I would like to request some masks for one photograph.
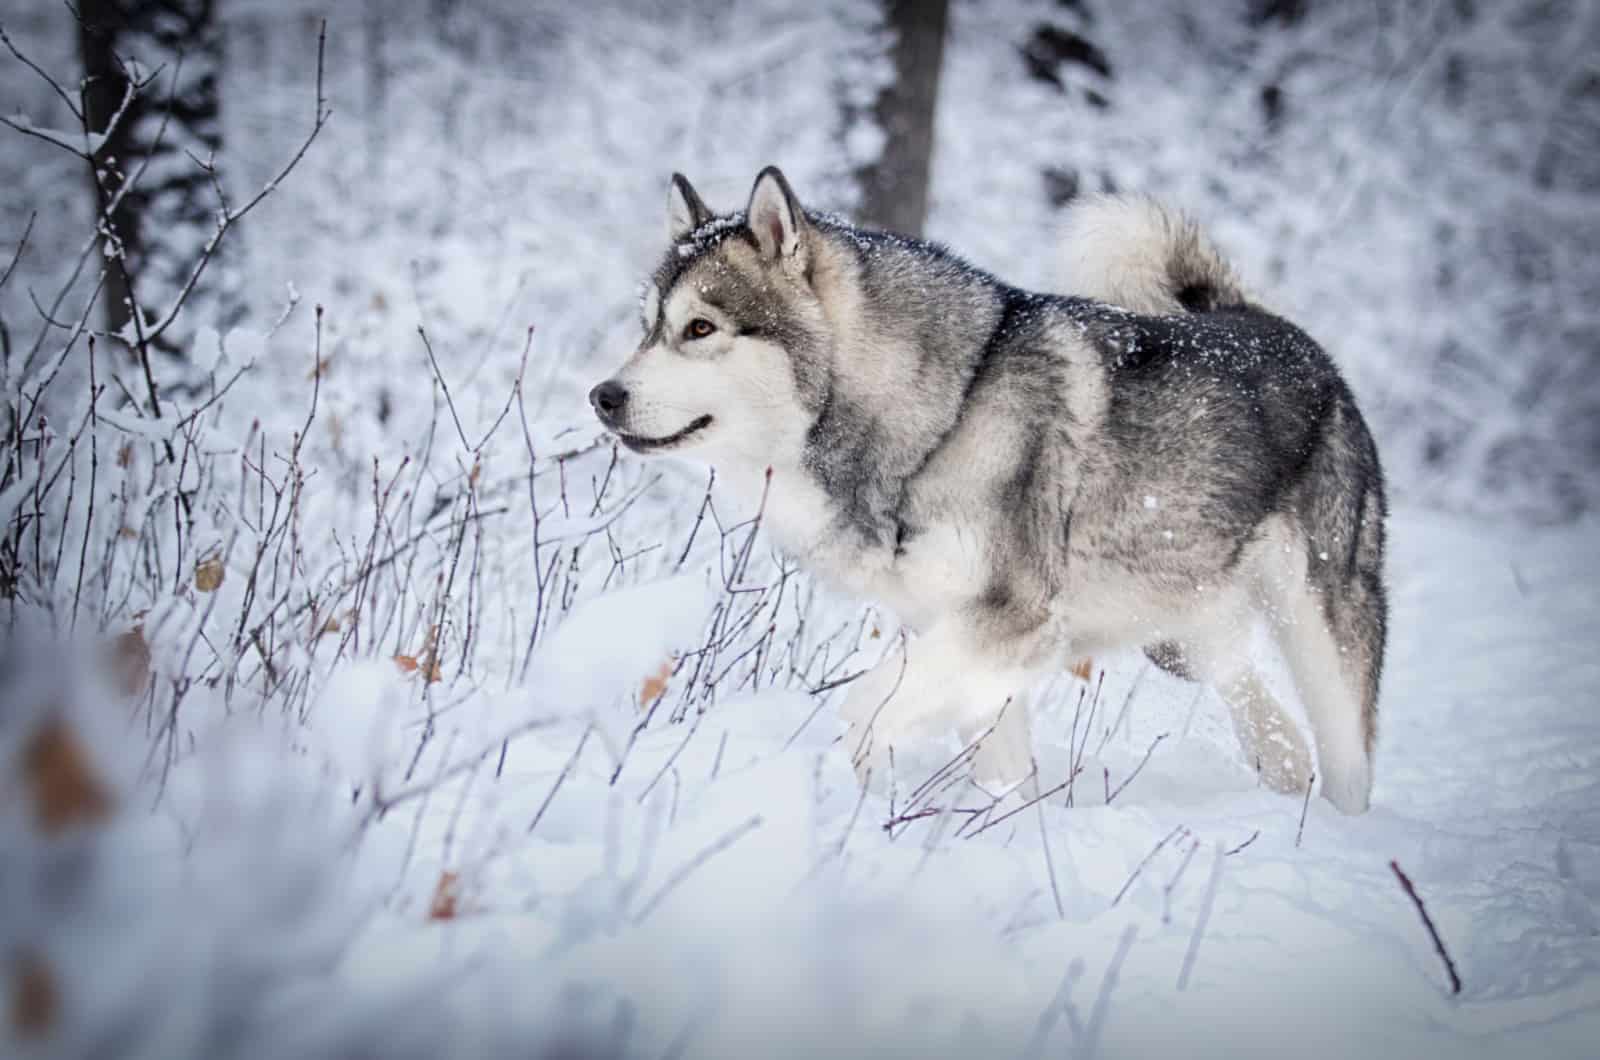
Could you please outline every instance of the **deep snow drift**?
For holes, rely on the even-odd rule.
[[[7,828],[35,857],[7,861],[13,936],[44,947],[83,1012],[71,1025],[85,1035],[123,1028],[122,1055],[333,1055],[356,1043],[387,1056],[466,1055],[569,1041],[608,1055],[726,1055],[1085,1055],[1098,1040],[1101,1056],[1589,1055],[1600,1029],[1600,718],[1593,709],[1600,610],[1590,574],[1600,557],[1593,526],[1551,531],[1487,528],[1404,510],[1393,521],[1394,634],[1373,811],[1348,819],[1314,798],[1301,824],[1302,802],[1255,789],[1216,701],[1130,657],[1107,659],[1099,712],[1071,733],[1080,682],[1066,677],[1035,722],[1042,782],[1066,778],[1069,753],[1084,756],[1069,807],[1063,792],[988,828],[959,811],[921,816],[906,807],[982,807],[987,800],[966,783],[915,796],[955,748],[926,746],[897,759],[895,828],[886,791],[859,798],[829,710],[792,690],[732,697],[676,725],[659,713],[616,767],[636,722],[630,694],[513,737],[508,751],[408,802],[398,776],[411,752],[404,719],[415,716],[416,684],[386,659],[345,667],[313,701],[305,730],[231,722],[176,768],[158,814],[123,813],[82,851],[26,844],[15,812]],[[632,682],[709,601],[693,577],[578,608],[554,642],[563,663]],[[539,690],[563,687],[556,674],[521,691],[477,698],[449,743],[486,750],[541,711]],[[1395,858],[1416,884],[1465,984],[1454,999],[1424,926],[1387,865]],[[118,724],[82,717],[110,777],[136,769]],[[380,821],[349,781],[384,774],[401,799]],[[101,859],[104,871],[53,890],[29,888],[72,857]]]

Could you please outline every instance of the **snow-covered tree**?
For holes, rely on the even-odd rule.
[[[105,234],[113,263],[105,288],[106,327],[132,346],[140,345],[144,328],[160,324],[201,264],[217,226],[216,215],[226,201],[222,170],[223,126],[220,95],[225,43],[214,0],[81,0],[78,6],[78,36],[84,75],[84,118],[89,131],[106,137],[95,157],[92,178],[97,207],[111,206]],[[235,293],[237,279],[228,253],[219,248],[205,265],[208,274],[193,294],[197,315],[227,326],[237,321],[241,307]],[[175,356],[185,350],[190,328],[176,323],[153,338],[152,346]],[[141,320],[132,324],[136,306]]]

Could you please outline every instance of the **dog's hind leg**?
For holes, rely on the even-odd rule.
[[[1311,753],[1299,728],[1264,684],[1256,670],[1248,665],[1237,670],[1229,677],[1216,682],[1215,687],[1229,706],[1236,734],[1250,763],[1268,787],[1280,793],[1304,792],[1311,781]]]
[[[1322,794],[1340,810],[1351,815],[1368,809],[1373,778],[1372,759],[1376,735],[1376,694],[1383,649],[1384,615],[1381,581],[1363,576],[1360,567],[1381,562],[1381,525],[1374,519],[1348,551],[1354,561],[1310,542],[1299,531],[1287,530],[1274,550],[1277,558],[1263,582],[1268,614],[1316,737]]]
[[[1377,730],[1378,690],[1386,637],[1386,607],[1383,572],[1385,497],[1375,447],[1347,395],[1333,410],[1293,496],[1294,518],[1279,527],[1262,588],[1282,646],[1317,737],[1323,795],[1344,813],[1359,813],[1369,808]]]
[[[1372,777],[1373,715],[1367,704],[1371,685],[1365,678],[1369,668],[1362,656],[1337,638],[1329,620],[1327,601],[1304,580],[1287,588],[1280,606],[1274,613],[1274,631],[1292,673],[1316,737],[1323,795],[1344,813],[1363,813],[1369,806]]]
[[[1248,620],[1242,615],[1185,638],[1181,644],[1163,643],[1146,652],[1167,671],[1212,685],[1229,708],[1233,726],[1246,760],[1270,789],[1282,793],[1304,792],[1311,780],[1311,755],[1300,729],[1265,685],[1248,657]]]

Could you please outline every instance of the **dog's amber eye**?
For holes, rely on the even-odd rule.
[[[688,339],[702,339],[712,334],[717,329],[711,322],[703,318],[695,318],[685,327],[684,336]]]

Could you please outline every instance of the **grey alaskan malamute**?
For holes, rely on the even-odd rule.
[[[849,689],[842,711],[851,728],[846,744],[863,775],[905,733],[954,724],[972,741],[979,780],[1006,783],[1028,778],[1031,759],[1026,687],[1077,658],[1137,645],[1166,670],[1213,685],[1228,704],[1248,762],[1278,791],[1305,791],[1314,769],[1304,736],[1264,686],[1247,652],[1253,618],[1264,615],[1287,659],[1315,739],[1322,793],[1343,812],[1369,806],[1385,623],[1383,556],[1385,501],[1377,451],[1349,390],[1325,352],[1299,329],[1258,306],[1194,224],[1145,199],[1098,197],[1075,207],[1065,244],[1073,297],[1034,293],[1012,287],[930,243],[869,230],[803,208],[777,168],[759,174],[744,213],[715,216],[681,175],[669,186],[669,248],[645,291],[642,344],[617,374],[589,395],[600,420],[632,450],[704,459],[757,503],[771,469],[763,522],[781,548],[832,584],[890,607],[917,635]]]

